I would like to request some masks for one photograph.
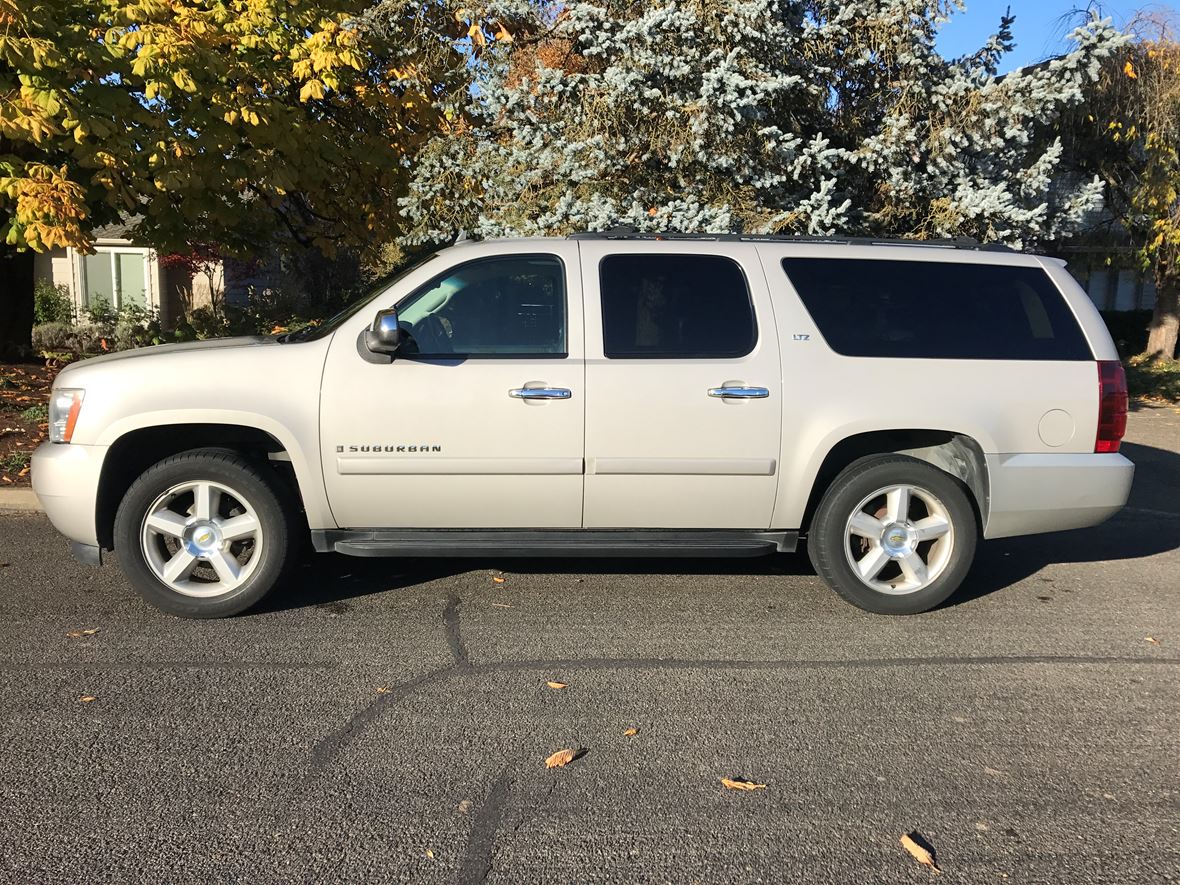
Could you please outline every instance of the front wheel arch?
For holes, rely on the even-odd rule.
[[[268,464],[289,491],[301,512],[304,508],[299,485],[282,443],[271,434],[252,426],[197,423],[146,427],[124,433],[110,446],[104,458],[97,491],[95,516],[97,537],[100,548],[115,550],[114,526],[116,514],[122,499],[135,480],[154,464],[169,457],[193,450],[215,448],[231,451],[257,464]]]

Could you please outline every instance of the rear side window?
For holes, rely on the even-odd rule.
[[[748,287],[743,273],[736,261],[720,256],[662,254],[658,255],[625,254],[605,257],[600,265],[604,345],[604,354],[610,358],[738,358],[751,353],[756,341],[756,325]]]
[[[1024,360],[1093,360],[1093,356],[1071,310],[1049,277],[1039,268],[956,263],[846,259],[784,258],[783,267],[830,347],[846,356],[912,358]]]

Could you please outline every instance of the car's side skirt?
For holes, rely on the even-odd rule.
[[[314,530],[311,534],[317,552],[333,552],[362,557],[410,556],[423,557],[489,557],[502,556],[561,557],[752,557],[796,550],[799,535],[797,531],[738,530],[662,530],[640,529],[618,530],[601,529],[567,530],[500,530],[430,529],[408,530],[357,529],[353,530]]]

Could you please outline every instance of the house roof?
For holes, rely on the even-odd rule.
[[[130,241],[134,239],[134,231],[138,224],[142,220],[142,216],[137,215],[124,218],[118,222],[95,228],[90,232],[96,240],[109,240],[113,239]]]

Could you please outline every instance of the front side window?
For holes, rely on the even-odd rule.
[[[952,262],[811,258],[787,258],[782,261],[784,270],[831,349],[844,356],[942,359],[1093,360],[1090,349],[1067,303],[1051,279],[1041,268]]]
[[[398,303],[399,322],[409,338],[403,352],[421,357],[467,358],[494,357],[560,357],[566,355],[566,301],[563,264],[553,255],[525,255],[477,259],[443,273]]]
[[[731,359],[748,355],[756,345],[756,324],[746,278],[737,262],[722,256],[672,254],[656,255],[623,254],[604,257],[600,267],[604,345],[607,358],[672,358]]]

